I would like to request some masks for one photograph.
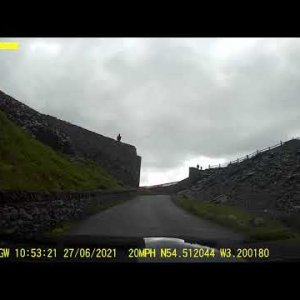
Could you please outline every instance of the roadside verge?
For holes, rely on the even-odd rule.
[[[172,195],[172,200],[177,206],[197,216],[220,224],[235,230],[246,234],[247,238],[247,242],[284,240],[289,239],[299,238],[299,234],[278,221],[259,216],[241,209],[237,207],[228,205],[210,203],[198,200],[193,200],[185,196]]]

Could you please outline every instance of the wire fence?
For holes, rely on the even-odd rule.
[[[259,154],[263,152],[268,151],[275,148],[279,147],[288,142],[292,140],[300,140],[300,137],[295,137],[297,138],[293,138],[284,142],[280,141],[281,142],[277,144],[260,150],[257,150],[254,152],[245,156],[238,158],[235,160],[228,163],[226,163],[215,165],[208,165],[208,169],[222,168],[226,167],[243,162],[244,161],[254,157]],[[201,168],[202,170],[202,167]]]

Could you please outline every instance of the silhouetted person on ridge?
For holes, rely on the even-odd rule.
[[[199,164],[197,164],[197,169],[199,169]]]
[[[120,132],[117,137],[118,142],[122,141],[121,140],[121,137]]]

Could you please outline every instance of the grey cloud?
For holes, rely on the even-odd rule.
[[[300,105],[298,98],[300,90],[300,39],[256,39],[243,49],[238,51],[231,47],[230,42],[218,39],[25,39],[21,41],[21,50],[14,53],[0,52],[0,88],[36,109],[53,115],[108,136],[114,137],[121,131],[124,141],[135,145],[143,159],[143,169],[163,172],[180,167],[185,160],[201,155],[214,158],[231,158],[278,142],[288,138],[293,134],[299,133]],[[147,170],[143,177],[146,182],[148,176]],[[34,43],[36,48],[32,50]]]

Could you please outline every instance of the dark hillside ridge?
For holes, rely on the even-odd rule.
[[[79,158],[88,159],[94,161],[100,165],[110,174],[128,186],[137,187],[139,186],[140,177],[141,157],[137,155],[136,147],[126,144],[85,129],[54,117],[40,113],[0,91],[0,108],[6,115],[9,119],[27,131],[38,140],[56,150],[75,158]]]
[[[260,211],[271,214],[275,216],[284,214],[291,215],[300,211],[300,139],[292,139],[273,149],[260,153],[253,157],[238,163],[233,164],[223,168],[219,168],[202,170],[191,168],[189,182],[180,192],[191,198],[220,203],[227,203],[237,205],[250,210]]]

